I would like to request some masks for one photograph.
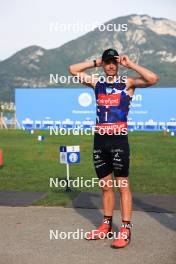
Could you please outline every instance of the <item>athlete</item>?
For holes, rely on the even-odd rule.
[[[118,235],[114,237],[111,247],[116,248],[122,248],[127,246],[131,239],[131,231],[132,225],[131,221],[132,215],[132,195],[128,178],[129,173],[130,153],[127,131],[127,118],[131,101],[136,87],[148,87],[156,84],[159,78],[155,73],[131,61],[127,55],[119,55],[117,51],[113,49],[108,49],[103,52],[102,57],[91,61],[87,61],[71,65],[70,64],[69,70],[71,74],[78,77],[80,82],[94,89],[97,106],[97,114],[95,131],[94,136],[94,141],[93,158],[95,169],[99,182],[103,180],[103,184],[101,184],[103,203],[104,218],[101,225],[96,230],[92,230],[86,238],[89,239],[98,239],[108,237],[113,234],[112,224],[113,212],[115,205],[115,197],[114,188],[118,186],[118,188],[120,195],[120,207],[122,224],[121,224]],[[130,76],[123,78],[118,75],[118,69],[119,65],[134,71],[138,74],[138,77],[130,77]],[[84,71],[96,67],[102,67],[106,76],[100,77],[96,75],[89,75]]]

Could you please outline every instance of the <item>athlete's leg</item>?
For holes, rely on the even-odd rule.
[[[121,248],[126,247],[129,243],[131,239],[131,230],[132,224],[131,226],[132,207],[132,196],[129,184],[128,178],[126,177],[117,177],[116,180],[119,186],[120,182],[121,182],[125,180],[127,184],[124,186],[119,187],[120,196],[121,214],[122,221],[122,225],[120,227],[119,234],[118,232],[118,237],[114,239],[111,245],[114,248]]]
[[[104,218],[103,222],[96,230],[92,230],[87,236],[86,239],[90,240],[95,239],[105,238],[106,237],[112,235],[112,221],[113,211],[115,204],[115,196],[113,186],[112,178],[112,174],[108,174],[108,175],[100,179],[100,181],[102,181],[100,185],[103,193],[103,204]]]
[[[101,188],[103,192],[103,205],[104,215],[107,216],[111,216],[113,215],[113,211],[115,206],[115,195],[113,185],[112,187],[113,183],[112,174],[110,174],[100,180],[103,181],[103,186]]]
[[[116,177],[117,185],[123,185],[119,187],[120,198],[121,216],[122,220],[125,221],[131,221],[132,213],[132,195],[129,182],[128,177]]]
[[[107,147],[105,143],[107,138],[97,134],[94,138],[93,160],[97,176],[99,179],[99,186],[101,187],[102,191],[103,208],[104,214],[104,218],[102,224],[95,230],[93,230],[88,234],[87,239],[100,239],[100,236],[104,235],[104,239],[109,234],[112,232],[112,221],[113,211],[115,204],[115,196],[113,187],[113,183],[112,174],[113,168],[111,160],[111,156]]]

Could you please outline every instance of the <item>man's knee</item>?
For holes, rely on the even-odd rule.
[[[109,192],[113,191],[113,181],[111,180],[107,180],[109,181],[102,181],[100,182],[100,186],[103,192]]]
[[[129,192],[130,188],[128,178],[126,177],[117,177],[116,180],[116,184],[117,182],[118,189],[120,193],[124,193]]]
[[[113,181],[112,174],[109,174],[109,175],[101,179],[100,178],[99,184],[99,188],[100,186],[103,192],[108,192],[113,191]]]
[[[126,187],[120,187],[118,188],[120,193],[125,193],[129,191],[130,190]]]
[[[118,188],[120,193],[121,194],[125,194],[131,192],[130,187],[129,185],[125,186],[122,186]]]

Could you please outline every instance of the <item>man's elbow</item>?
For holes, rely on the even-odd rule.
[[[151,85],[155,85],[159,80],[159,76],[156,74],[151,78],[150,83]]]
[[[79,73],[77,70],[74,65],[70,65],[68,68],[69,73],[75,76]]]

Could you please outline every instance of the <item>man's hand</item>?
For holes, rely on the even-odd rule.
[[[96,65],[97,67],[101,67],[102,65],[102,58],[97,58],[96,61]]]
[[[115,56],[118,63],[123,66],[127,68],[132,68],[133,63],[129,58],[127,55],[121,55],[119,56]]]

